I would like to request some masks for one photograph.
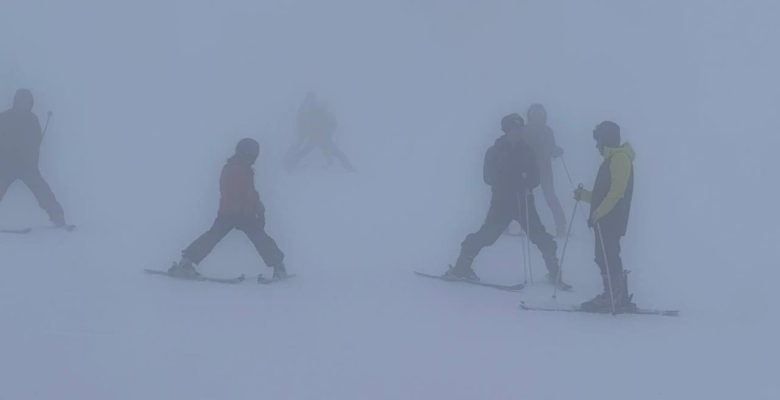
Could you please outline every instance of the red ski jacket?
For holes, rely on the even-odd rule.
[[[234,159],[230,159],[223,168],[220,180],[220,190],[221,194],[219,214],[223,215],[253,217],[262,214],[263,208],[254,185],[254,172],[251,166]]]

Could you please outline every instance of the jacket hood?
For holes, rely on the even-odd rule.
[[[616,147],[612,148],[606,146],[603,151],[603,156],[605,160],[609,159],[616,154],[624,154],[628,156],[631,161],[634,161],[636,157],[636,154],[633,148],[629,142],[624,142],[620,147]]]

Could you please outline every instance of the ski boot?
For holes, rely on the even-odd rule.
[[[614,288],[615,308],[615,313],[628,312],[634,312],[637,308],[636,304],[632,301],[634,295],[629,293],[627,285],[627,279],[628,271],[623,271],[623,272],[618,279]]]
[[[572,286],[564,281],[563,281],[562,277],[558,277],[558,274],[548,272],[546,276],[547,279],[550,284],[557,287],[560,290],[564,291],[568,291],[572,290]]]
[[[591,312],[608,313],[612,313],[612,301],[610,300],[610,296],[607,290],[588,301],[581,303],[580,308],[584,311]]]
[[[478,282],[480,280],[473,269],[467,266],[454,266],[450,265],[448,270],[444,274],[442,278],[449,280],[457,281],[457,280]]]
[[[177,263],[175,261],[168,271],[168,274],[172,276],[188,279],[199,277],[200,275],[194,267],[193,263],[185,258],[181,258],[183,259]]]
[[[275,280],[279,280],[287,278],[288,276],[285,266],[283,263],[280,264],[272,268],[274,269],[272,278]]]

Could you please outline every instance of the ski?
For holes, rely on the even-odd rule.
[[[49,226],[37,227],[35,228],[31,227],[16,229],[0,229],[0,233],[15,234],[28,234],[34,231],[43,230],[62,230],[68,232],[72,232],[76,230],[76,225],[65,225],[63,226]]]
[[[257,282],[260,284],[268,285],[279,282],[287,280],[295,277],[297,275],[293,274],[290,274],[283,278],[267,278],[265,277],[261,274],[259,274],[257,278]]]
[[[604,313],[584,310],[579,307],[581,306],[529,306],[523,302],[519,305],[522,310],[531,311],[563,312],[575,312],[595,314],[612,314],[608,312]],[[632,314],[647,315],[670,316],[679,316],[679,310],[667,310],[651,309],[637,308],[636,310],[619,312],[616,314]]]
[[[488,283],[478,281],[458,280],[449,279],[439,275],[435,275],[414,271],[415,274],[422,277],[437,279],[442,281],[449,282],[463,283],[468,284],[492,288],[504,291],[519,292],[524,288],[524,284],[507,285]]]
[[[237,284],[242,282],[245,280],[245,276],[243,274],[237,277],[233,278],[219,278],[209,277],[201,275],[190,277],[185,277],[173,275],[164,270],[144,269],[145,272],[150,274],[166,276],[175,279],[193,281],[213,282],[218,283],[233,284]]]
[[[24,228],[22,229],[4,229],[0,230],[0,233],[15,234],[27,234],[31,232],[32,232],[32,228]]]

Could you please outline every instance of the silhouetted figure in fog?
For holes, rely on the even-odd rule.
[[[444,277],[459,280],[479,280],[472,267],[475,258],[483,248],[494,244],[514,219],[520,224],[532,243],[540,250],[548,270],[548,278],[551,283],[560,283],[562,287],[569,288],[558,276],[560,269],[556,253],[557,245],[552,235],[547,233],[536,210],[532,190],[540,184],[538,165],[531,147],[522,140],[523,118],[516,114],[511,114],[502,119],[502,130],[505,132],[486,153],[483,172],[484,181],[492,188],[491,204],[485,221],[480,230],[467,236],[462,243],[460,254],[455,265],[446,272]]]
[[[0,114],[0,200],[2,200],[10,185],[20,179],[33,193],[41,208],[46,211],[51,221],[55,226],[64,228],[68,227],[66,223],[63,209],[39,170],[39,162],[40,148],[43,138],[43,132],[38,118],[32,111],[34,100],[32,93],[26,89],[19,89],[15,94],[12,108]]]
[[[243,231],[251,241],[267,266],[273,268],[273,279],[281,279],[287,277],[284,261],[284,255],[275,242],[265,231],[265,209],[255,188],[253,166],[259,154],[259,145],[254,139],[245,138],[238,142],[234,155],[230,157],[222,170],[220,181],[220,189],[221,195],[218,215],[212,227],[183,251],[181,260],[170,268],[169,273],[176,276],[193,277],[199,275],[194,266],[200,263],[231,230],[236,229]]]
[[[306,97],[297,114],[296,128],[297,140],[288,153],[285,167],[290,171],[294,170],[300,161],[313,150],[319,149],[327,161],[328,165],[332,165],[334,157],[338,160],[344,169],[351,172],[356,171],[346,156],[336,145],[333,138],[338,124],[335,118],[324,102],[319,101],[314,93],[310,92]]]
[[[595,261],[600,269],[603,285],[603,292],[591,300],[582,304],[582,308],[588,311],[609,312],[633,311],[636,307],[628,290],[627,277],[620,255],[620,240],[626,233],[633,193],[634,179],[633,161],[636,156],[629,142],[621,145],[620,127],[613,122],[606,120],[597,126],[593,133],[597,148],[603,157],[592,192],[579,187],[575,192],[575,199],[591,203],[591,209],[588,224],[595,232]]]
[[[547,112],[541,104],[532,104],[528,110],[527,115],[528,122],[523,131],[524,140],[534,149],[539,169],[542,192],[547,203],[552,212],[556,228],[556,236],[561,237],[566,236],[566,216],[555,191],[552,159],[562,156],[564,150],[556,144],[554,133],[547,123]]]

